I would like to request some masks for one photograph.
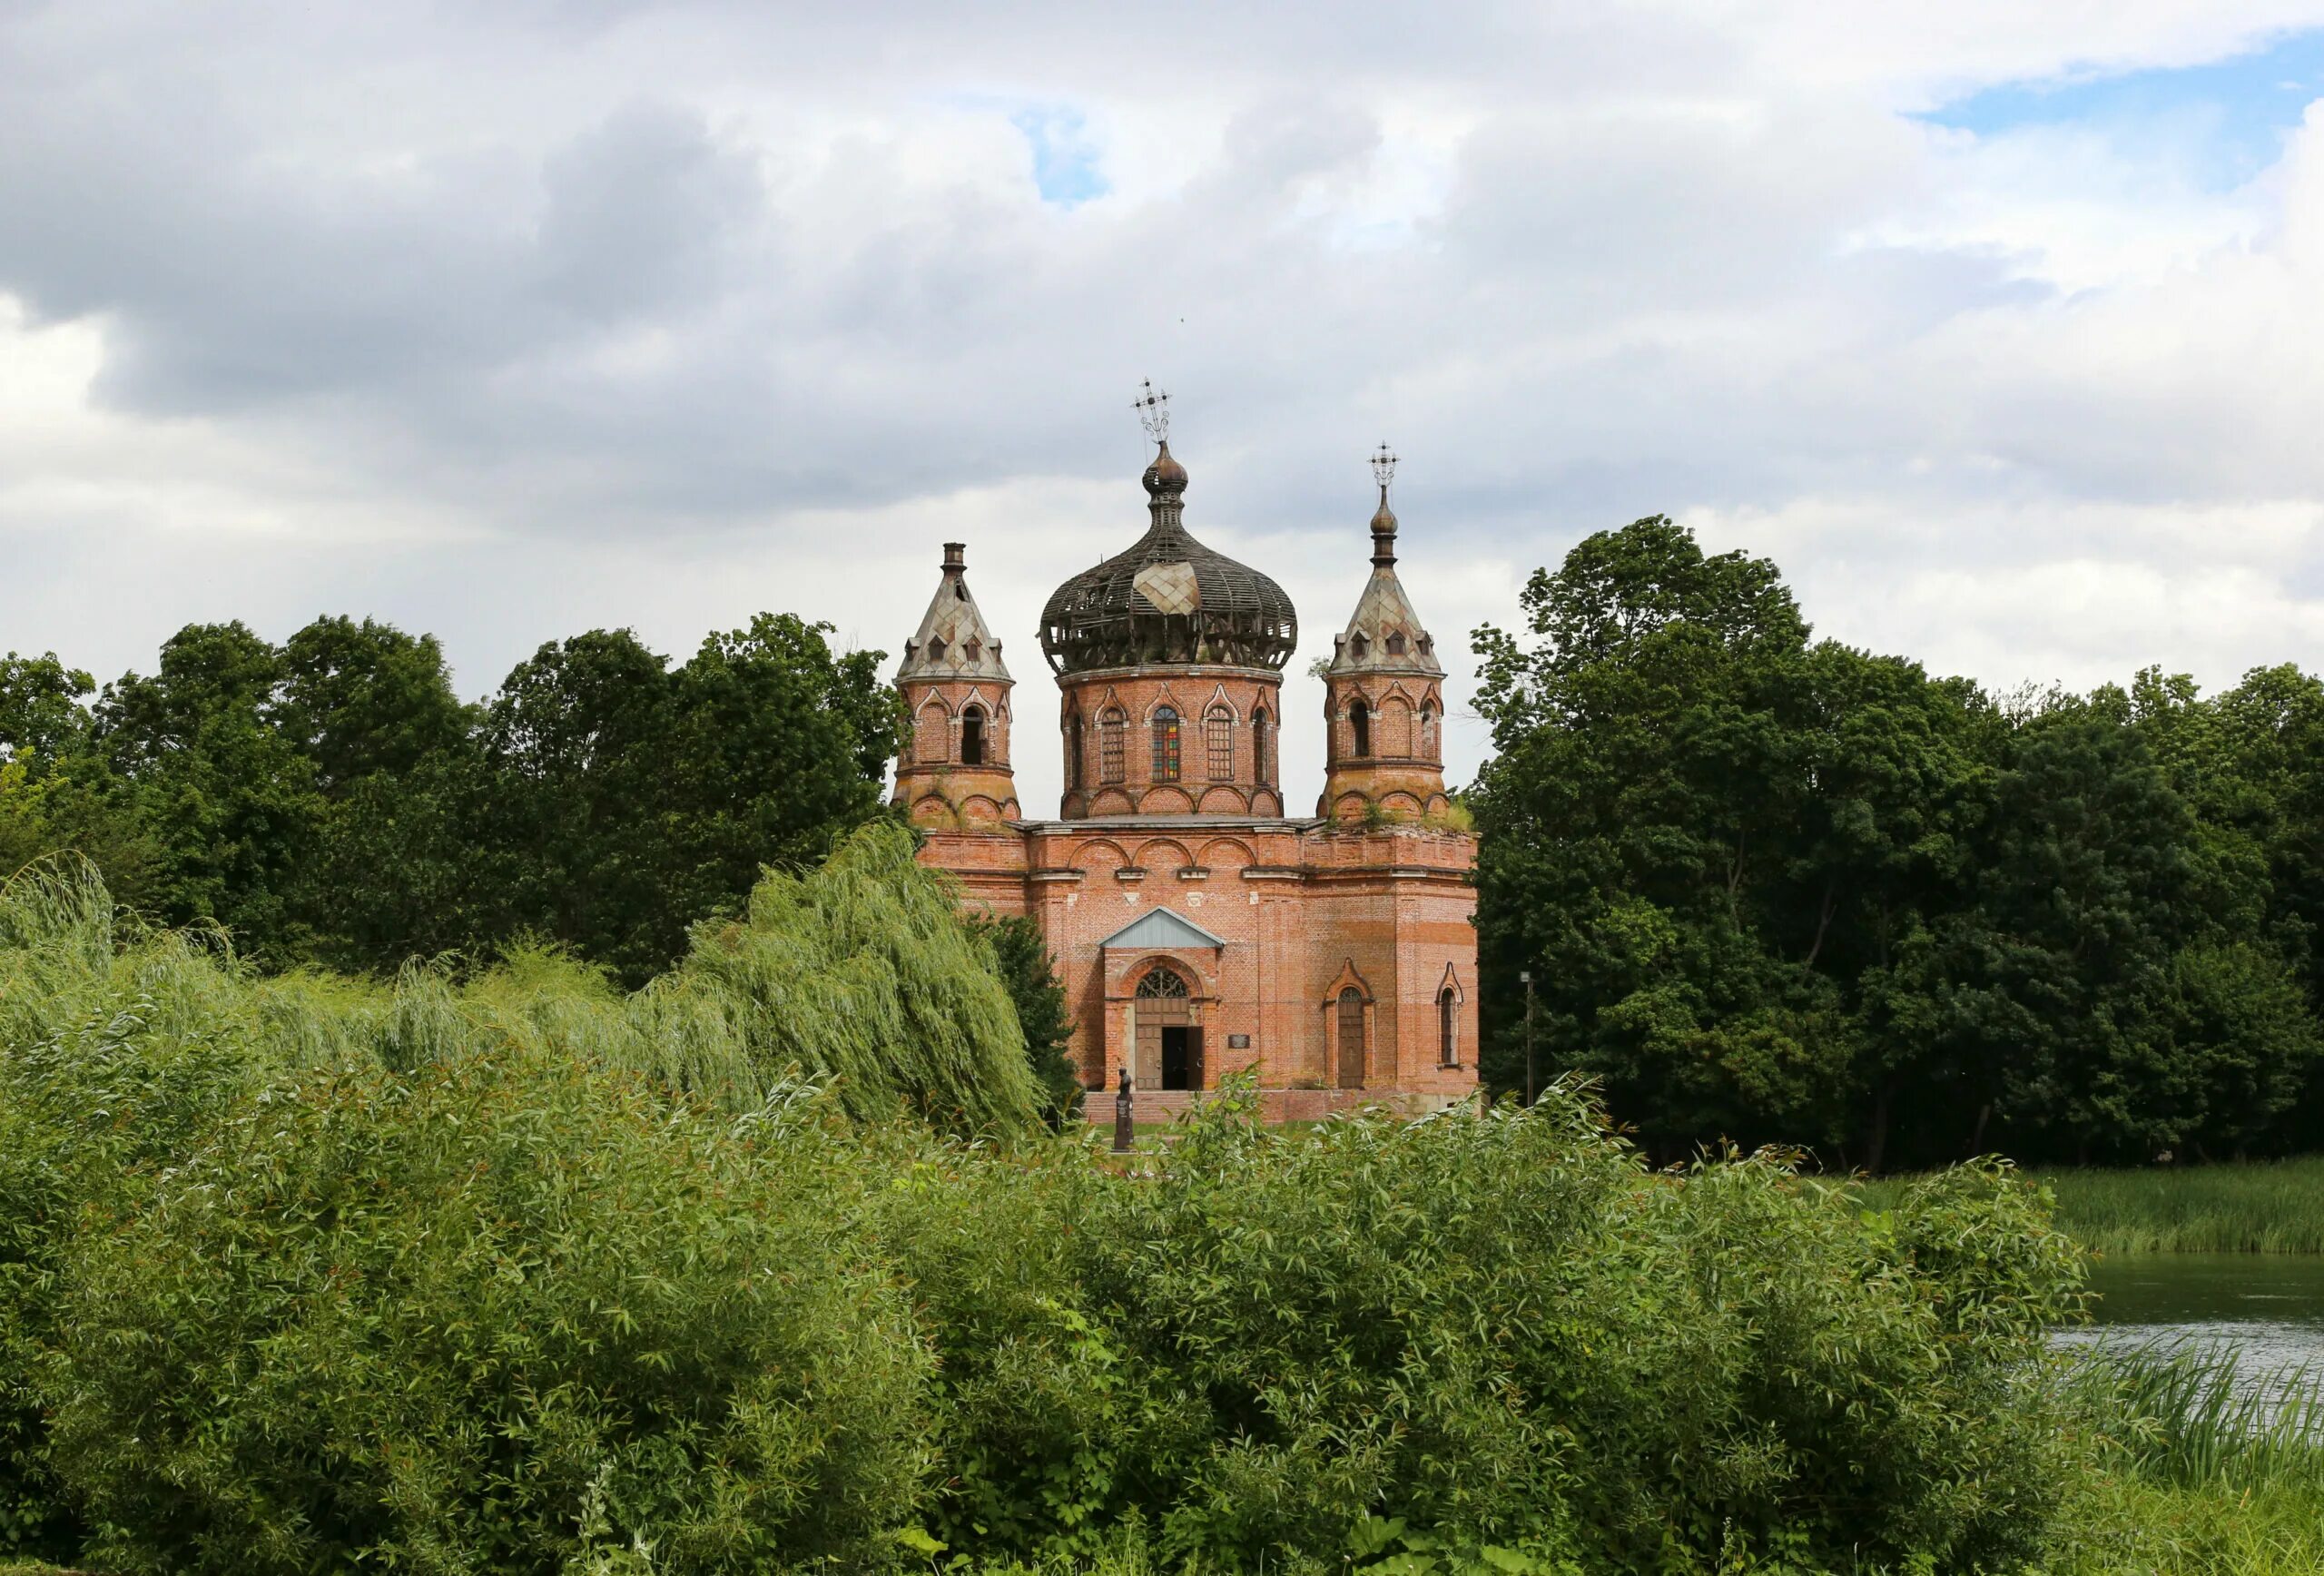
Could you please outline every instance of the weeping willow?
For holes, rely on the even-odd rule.
[[[768,872],[739,918],[698,925],[677,969],[625,997],[594,969],[550,951],[523,951],[462,984],[441,964],[412,963],[389,986],[304,971],[269,980],[252,972],[216,931],[153,930],[117,911],[86,862],[58,860],[31,866],[0,887],[0,1065],[84,1023],[126,1013],[136,1036],[202,1039],[208,1054],[265,1075],[356,1059],[402,1070],[459,1056],[530,1049],[640,1075],[728,1109],[753,1109],[802,1079],[827,1086],[839,1107],[861,1121],[917,1116],[953,1133],[1009,1136],[1038,1128],[1039,1095],[1012,1004],[984,943],[960,921],[950,885],[916,862],[909,832],[885,823],[861,831],[820,868],[803,875]]]

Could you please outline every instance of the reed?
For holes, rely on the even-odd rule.
[[[2105,1447],[2133,1471],[2157,1481],[2189,1488],[2214,1483],[2240,1490],[2266,1485],[2300,1487],[2324,1496],[2324,1379],[2306,1369],[2291,1369],[2258,1386],[2239,1376],[2234,1353],[2224,1348],[2158,1345],[2129,1353],[2096,1354],[2071,1362],[2066,1383],[2076,1413]]]
[[[2324,1253],[2324,1157],[2284,1160],[2136,1170],[2069,1169],[2028,1172],[2027,1180],[2049,1188],[2055,1199],[2055,1222],[2086,1246],[2106,1254],[2190,1252],[2307,1254]],[[1866,1207],[1885,1209],[1902,1191],[1909,1178],[1883,1178],[1862,1185]]]
[[[2286,1373],[2265,1391],[2238,1386],[2231,1353],[2158,1347],[2129,1353],[2089,1353],[2066,1361],[2061,1370],[2067,1405],[2088,1464],[2070,1513],[2055,1540],[2052,1576],[2112,1576],[2127,1571],[2176,1576],[2284,1576],[2324,1571],[2324,1385],[2313,1373]]]

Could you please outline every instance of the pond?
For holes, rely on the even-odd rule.
[[[2092,1326],[2058,1334],[2059,1344],[2126,1346],[2188,1345],[2202,1349],[2233,1348],[2238,1368],[2247,1384],[2270,1387],[2303,1368],[2312,1378],[2324,1379],[2324,1255],[2180,1254],[2110,1256],[2093,1265],[2090,1285],[2097,1295]]]

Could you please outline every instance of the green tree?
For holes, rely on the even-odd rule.
[[[479,832],[487,793],[476,710],[458,701],[437,640],[370,621],[326,616],[300,629],[285,644],[275,724],[310,761],[320,803],[311,847],[289,879],[288,903],[315,960],[350,970],[390,970],[409,958],[478,948],[481,883],[497,866],[480,853]]]
[[[1915,664],[1817,643],[1772,564],[1734,553],[1707,557],[1683,529],[1657,517],[1586,539],[1556,575],[1538,571],[1522,594],[1531,645],[1492,627],[1479,631],[1484,711],[1500,753],[1479,781],[1480,930],[1491,1000],[1518,999],[1503,981],[1530,966],[1543,997],[1553,1056],[1604,1077],[1617,1110],[1663,1149],[1710,1138],[1863,1142],[1877,1157],[1896,1099],[1916,1069],[1909,1044],[1874,1029],[1909,1012],[1902,963],[1959,876],[1961,827],[1976,814],[1978,699],[1969,686],[1932,682]],[[1504,1012],[1490,1071],[1512,1080],[1511,1029]]]
[[[2262,670],[2215,701],[2153,670],[2083,699],[2050,692],[1997,703],[1965,681],[1932,679],[1915,663],[1811,640],[1773,565],[1736,553],[1705,557],[1688,534],[1659,517],[1590,537],[1523,591],[1531,642],[1481,629],[1483,710],[1498,747],[1473,795],[1481,831],[1479,932],[1489,1002],[1516,1003],[1515,971],[1534,970],[1552,1061],[1600,1074],[1616,1111],[1665,1154],[1716,1138],[1825,1144],[1869,1167],[1951,1159],[1998,1138],[2019,1154],[2137,1160],[2183,1144],[2240,1150],[2287,1142],[2313,1093],[2319,1033],[2313,992],[2317,754],[2324,692],[2293,669]],[[1513,1082],[1512,1012],[1501,1007],[1487,1070]]]
[[[543,648],[514,672],[487,706],[484,737],[490,788],[485,842],[497,852],[503,903],[491,926],[499,936],[537,931],[639,983],[681,953],[689,924],[738,906],[764,865],[802,869],[824,857],[840,836],[880,813],[880,783],[895,741],[895,699],[878,674],[881,652],[833,653],[826,639],[830,626],[769,614],[745,630],[711,636],[693,660],[675,671],[627,632],[595,632]]]
[[[1052,954],[1038,924],[1021,916],[976,919],[974,927],[991,949],[1000,978],[1008,989],[1024,1037],[1027,1059],[1053,1124],[1071,1117],[1078,1108],[1084,1093],[1076,1069],[1066,1054],[1071,1029],[1065,990],[1056,973]]]
[[[65,667],[53,653],[32,658],[12,653],[0,660],[0,881],[43,856],[71,850],[95,862],[123,901],[145,901],[154,861],[153,847],[133,810],[129,793],[94,746],[88,701],[95,687],[88,673]]]
[[[96,707],[96,738],[112,769],[133,788],[138,813],[157,851],[150,901],[171,923],[213,921],[228,929],[241,949],[268,962],[285,963],[305,957],[307,938],[288,901],[290,877],[311,850],[321,807],[312,761],[277,724],[278,688],[284,674],[282,652],[238,623],[188,625],[163,645],[158,672],[150,678],[131,674],[106,688]]]

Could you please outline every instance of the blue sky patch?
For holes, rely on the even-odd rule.
[[[1099,168],[1098,151],[1088,134],[1081,112],[1067,106],[1038,106],[1019,110],[1010,115],[1011,124],[1025,137],[1031,154],[1035,184],[1043,202],[1068,209],[1108,192],[1112,188]]]
[[[2289,33],[2247,53],[2197,66],[2148,69],[2106,74],[2073,73],[2058,77],[1999,84],[1955,100],[1918,118],[1988,137],[2034,127],[2084,127],[2136,146],[2182,157],[2205,186],[2222,191],[2240,186],[2280,158],[2285,134],[2299,123],[2309,103],[2324,95],[2324,28]]]

